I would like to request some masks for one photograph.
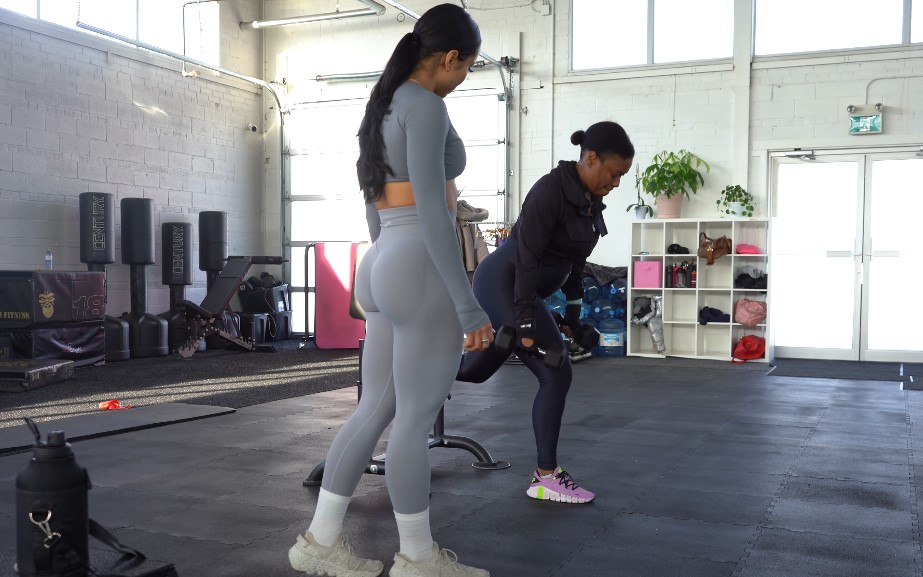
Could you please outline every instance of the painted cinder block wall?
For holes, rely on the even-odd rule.
[[[160,223],[165,222],[190,222],[196,246],[199,211],[220,210],[229,212],[229,254],[259,253],[263,250],[262,193],[262,134],[249,132],[247,123],[262,124],[262,97],[255,85],[202,71],[199,80],[183,77],[179,61],[121,44],[0,10],[0,261],[0,269],[25,270],[42,267],[45,250],[52,249],[56,270],[87,270],[79,260],[79,194],[85,192],[103,192],[115,195],[116,263],[107,267],[109,315],[130,310],[128,265],[121,265],[119,207],[123,197],[153,198],[157,264],[148,268],[148,309],[155,314],[167,310],[170,297],[160,278]],[[247,75],[262,76],[261,39],[258,32],[241,32],[238,22],[258,16],[259,3],[222,1],[221,45],[223,67]],[[205,273],[198,271],[198,252],[194,254],[195,285],[187,288],[187,299],[200,300],[205,296]]]

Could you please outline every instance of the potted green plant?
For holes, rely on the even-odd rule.
[[[626,212],[630,211],[634,209],[636,219],[644,219],[649,216],[652,217],[654,212],[653,207],[649,205],[642,199],[641,195],[640,178],[638,174],[638,165],[636,165],[636,181],[635,185],[637,193],[637,202],[629,205],[626,209]]]
[[[710,167],[707,162],[689,151],[682,149],[677,152],[665,151],[656,154],[648,167],[644,169],[640,179],[642,189],[654,197],[658,208],[657,214],[659,218],[676,218],[680,216],[683,197],[689,198],[691,194],[695,194],[704,183],[704,178],[700,168],[709,173]]]
[[[636,219],[644,219],[649,216],[652,217],[654,212],[653,207],[647,204],[641,197],[639,192],[638,198],[638,202],[631,204],[626,208],[626,212],[634,209]]]
[[[752,217],[754,212],[754,207],[753,205],[754,197],[742,187],[738,185],[728,185],[721,191],[720,196],[716,203],[719,212],[722,212],[730,216],[747,217]]]

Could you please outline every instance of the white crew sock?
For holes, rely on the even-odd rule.
[[[432,549],[433,541],[430,524],[429,508],[417,514],[406,514],[394,513],[396,519],[400,542],[400,552],[415,562],[425,562],[432,559]]]
[[[342,531],[343,522],[350,498],[338,495],[320,488],[316,510],[310,526],[309,531],[317,543],[326,547],[332,546]]]

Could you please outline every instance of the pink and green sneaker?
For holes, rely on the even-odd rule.
[[[587,503],[595,499],[595,494],[578,486],[569,474],[559,466],[552,475],[544,478],[539,475],[538,471],[534,472],[530,486],[526,495],[539,500],[549,500],[567,503]]]

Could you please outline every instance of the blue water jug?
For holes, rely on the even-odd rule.
[[[626,331],[624,322],[616,318],[614,309],[609,313],[609,317],[598,324],[598,329],[600,333],[600,338],[598,348],[598,356],[606,357],[625,356]]]
[[[590,315],[598,321],[602,321],[606,319],[610,316],[610,312],[614,310],[613,302],[607,298],[600,298],[590,304]]]
[[[583,297],[584,303],[591,303],[601,296],[600,289],[594,277],[587,275],[582,278],[584,292]]]
[[[566,298],[560,289],[544,300],[546,306],[551,312],[555,313],[555,312],[563,316],[565,312],[566,302]]]
[[[609,292],[609,298],[612,300],[616,300],[624,302],[626,300],[627,288],[627,283],[624,278],[614,279],[608,286]]]

